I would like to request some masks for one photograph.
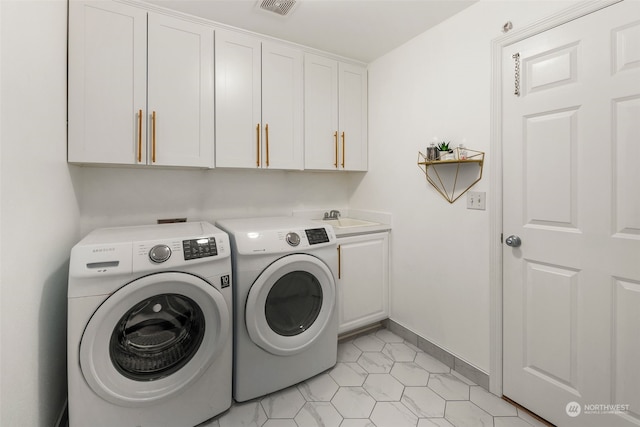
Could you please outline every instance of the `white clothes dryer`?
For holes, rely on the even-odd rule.
[[[98,229],[88,234],[71,251],[68,297],[68,388],[70,427],[193,427],[228,409],[232,401],[231,377],[232,363],[232,304],[230,247],[227,234],[207,222],[195,222],[145,226]]]
[[[259,218],[220,220],[215,224],[229,234],[232,249],[234,317],[234,370],[233,391],[235,400],[241,402],[291,386],[316,375],[334,366],[337,358],[338,325],[336,311],[337,244],[333,227],[316,222],[292,217]]]

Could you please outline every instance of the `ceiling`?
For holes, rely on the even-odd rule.
[[[258,7],[260,0],[147,0],[147,2],[221,23],[286,40],[368,63],[390,51],[423,32],[473,4],[478,0],[297,0],[294,8],[285,16],[262,10]]]

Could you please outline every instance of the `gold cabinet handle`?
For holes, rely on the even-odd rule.
[[[341,277],[341,245],[338,245],[337,249],[338,253],[338,279],[342,278]]]
[[[338,168],[339,147],[338,140],[338,132],[337,130],[334,134],[335,148],[335,160],[334,164],[335,168]]]
[[[142,128],[143,120],[142,122],[143,116],[142,117],[143,112],[141,108],[138,113],[138,154],[137,158],[139,163],[143,162],[142,161]]]
[[[343,169],[345,166],[345,132],[343,131],[341,135],[342,139],[342,160],[341,165]]]
[[[266,165],[268,168],[269,164],[269,129],[268,122],[265,126],[265,135],[266,155]]]
[[[152,114],[152,163],[156,163],[156,111],[153,111]]]
[[[256,127],[256,155],[256,167],[260,167],[260,123],[258,123]]]

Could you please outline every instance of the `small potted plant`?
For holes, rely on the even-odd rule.
[[[437,145],[437,147],[439,151],[439,160],[450,160],[454,158],[453,151],[448,144],[451,142],[447,142],[443,141]]]

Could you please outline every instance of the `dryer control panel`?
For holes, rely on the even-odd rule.
[[[305,232],[310,245],[312,245],[331,242],[330,241],[326,228],[322,227],[323,228],[306,229]]]
[[[294,217],[281,217],[247,218],[220,220],[216,223],[218,227],[229,234],[237,255],[255,255],[303,252],[307,250],[325,247],[337,247],[337,239],[333,227],[318,221]]]
[[[234,236],[237,253],[242,255],[255,254],[267,254],[293,252],[330,245],[337,245],[335,236],[331,227],[313,227],[315,228],[299,229],[269,230],[244,233],[239,233]]]

